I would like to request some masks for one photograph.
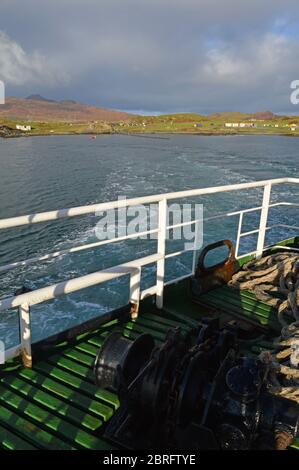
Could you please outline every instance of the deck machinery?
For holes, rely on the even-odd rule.
[[[238,327],[234,325],[219,329],[219,319],[203,318],[198,327],[191,329],[186,336],[178,327],[168,331],[165,342],[155,348],[153,336],[144,333],[133,341],[124,338],[117,331],[108,336],[97,356],[94,367],[96,382],[99,387],[109,387],[117,392],[120,402],[120,408],[106,429],[105,436],[116,444],[132,449],[214,449],[237,450],[264,449],[285,449],[297,438],[299,419],[299,404],[271,393],[271,385],[273,381],[273,372],[270,363],[265,363],[257,357],[242,354],[238,347]]]

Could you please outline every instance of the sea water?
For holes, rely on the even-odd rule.
[[[92,140],[85,136],[26,137],[17,139],[0,140],[0,218],[15,216],[131,197],[284,177],[299,177],[299,139],[295,137],[265,136],[188,136],[180,135],[135,137],[137,136],[104,135]],[[0,297],[12,296],[22,285],[34,289],[79,276],[156,252],[156,240],[133,240],[112,244],[91,250],[61,256],[52,260],[0,274]],[[33,342],[127,303],[129,293],[128,276],[32,307],[31,312]],[[97,241],[95,227],[100,218],[90,215],[0,231],[0,265],[76,246]],[[256,189],[191,199],[193,203],[204,204],[204,217],[261,205],[262,191]],[[204,244],[224,238],[236,239],[238,217],[225,217],[204,223]],[[8,347],[18,342],[18,325],[16,311],[1,314],[0,337]],[[166,261],[166,278],[170,279],[190,272],[192,257],[188,254]],[[269,224],[287,224],[298,225],[296,208],[279,207],[270,210]],[[271,202],[286,201],[298,202],[299,189],[295,184],[273,187]],[[267,244],[297,233],[281,228],[267,231]],[[142,271],[142,288],[154,285],[155,265],[150,265]],[[257,229],[259,221],[259,212],[244,217],[243,231]],[[241,253],[253,250],[256,245],[256,236],[242,238]],[[183,248],[180,241],[167,242],[167,252]]]

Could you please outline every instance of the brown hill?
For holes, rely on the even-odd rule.
[[[60,121],[77,122],[104,121],[110,121],[108,122],[128,120],[134,116],[124,112],[115,111],[90,105],[81,104],[72,100],[55,101],[44,98],[39,95],[32,95],[27,98],[8,97],[5,104],[0,106],[0,117],[13,118],[34,121]]]
[[[213,120],[216,119],[228,121],[232,122],[236,122],[249,119],[253,116],[250,114],[238,112],[218,112],[209,115],[209,118]]]
[[[251,119],[262,120],[269,120],[273,119],[277,117],[275,114],[270,111],[263,111],[254,113],[250,114],[248,113],[232,112],[226,112],[216,113],[209,115],[209,118],[214,119],[220,119],[230,121],[234,121],[238,122],[239,121]]]
[[[269,120],[273,119],[277,117],[275,114],[270,111],[264,111],[260,112],[255,112],[257,113],[253,114],[253,118],[257,119],[258,120]]]

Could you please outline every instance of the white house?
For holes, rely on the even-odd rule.
[[[239,127],[239,123],[225,123],[225,127],[231,128],[232,127],[234,128]]]
[[[252,122],[241,122],[239,125],[240,128],[250,128],[255,126],[256,125]]]
[[[16,125],[16,129],[23,131],[31,131],[31,126],[29,125]]]

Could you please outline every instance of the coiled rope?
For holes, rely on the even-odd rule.
[[[258,299],[277,309],[278,319],[282,327],[280,337],[273,341],[273,351],[265,351],[260,354],[260,360],[268,364],[272,372],[269,376],[271,380],[272,392],[293,400],[299,403],[299,308],[299,254],[292,252],[269,255],[259,260],[254,260],[245,264],[239,272],[235,274],[228,285],[233,288],[253,292]],[[277,381],[277,372],[281,380]]]

